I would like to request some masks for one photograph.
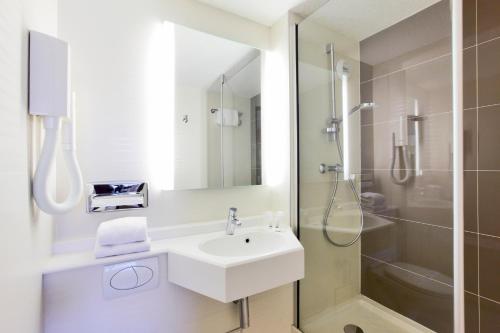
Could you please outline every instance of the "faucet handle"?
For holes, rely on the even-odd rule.
[[[239,219],[237,215],[237,208],[233,207],[232,206],[229,210],[229,217],[232,223],[233,223],[238,226],[241,226],[242,222]]]
[[[232,207],[230,208],[229,209],[229,218],[235,219],[237,216],[237,209],[238,208]]]

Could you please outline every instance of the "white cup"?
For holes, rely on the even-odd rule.
[[[284,212],[282,211],[277,211],[274,216],[275,224],[275,228],[278,229],[280,228],[280,225],[284,218]]]
[[[269,228],[272,228],[273,226],[273,221],[274,219],[273,212],[269,211],[265,211],[267,212],[264,212],[264,220],[267,224]]]

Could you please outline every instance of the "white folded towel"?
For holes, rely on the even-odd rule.
[[[121,255],[126,254],[141,252],[149,251],[151,248],[151,241],[148,237],[145,241],[129,243],[128,244],[112,245],[101,245],[96,240],[95,247],[95,257],[98,258]]]
[[[145,241],[147,238],[147,221],[146,217],[126,217],[124,218],[120,218],[107,221],[100,224],[97,231],[97,243],[100,245],[117,245]]]
[[[387,206],[383,205],[375,206],[363,205],[362,203],[362,208],[364,212],[373,213],[380,213],[386,210],[387,208]]]
[[[239,124],[239,114],[237,110],[233,109],[224,108],[223,110],[224,118],[224,123],[223,121],[224,126],[228,126],[237,127]],[[220,111],[217,111],[216,118],[216,122],[219,126],[221,124],[221,120],[222,114]]]
[[[380,206],[385,205],[385,197],[383,194],[371,192],[365,192],[361,194],[361,200],[364,206]]]

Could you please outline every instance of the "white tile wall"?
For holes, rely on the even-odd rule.
[[[72,70],[74,87],[78,95],[78,155],[85,182],[127,179],[148,179],[147,130],[144,116],[146,102],[143,77],[148,39],[154,24],[166,19],[262,48],[270,46],[270,29],[190,0],[147,0],[141,1],[105,0],[61,0],[59,4],[59,34],[71,43],[73,58]],[[159,290],[110,301],[102,301],[100,285],[100,267],[95,267],[50,275],[45,278],[44,293],[45,323],[46,333],[87,332],[223,332],[237,326],[237,319],[234,306],[216,302],[167,283],[165,277]],[[113,214],[86,215],[84,201],[72,212],[55,219],[55,242],[93,236],[100,221],[125,215],[147,215],[151,228],[189,222],[214,220],[224,218],[230,205],[238,207],[242,216],[257,214],[269,209],[281,209],[289,212],[289,162],[282,158],[284,180],[274,188],[264,186],[223,190],[178,191],[172,192],[160,191],[155,184],[151,184],[150,206],[147,210]],[[252,326],[247,332],[272,333],[289,332],[293,319],[293,294],[291,286],[285,286],[251,298]],[[288,60],[288,33],[286,16],[280,23],[281,28],[274,33],[273,42],[283,44],[277,50],[284,60]],[[59,173],[57,181],[58,195],[62,197],[68,185],[63,173]],[[277,112],[284,112],[288,115],[288,94],[285,102]],[[274,81],[288,88],[288,76]],[[280,127],[288,127],[287,117],[281,117]],[[281,147],[285,153],[289,147]]]
[[[216,333],[227,332],[239,325],[237,306],[231,302],[224,304],[170,283],[166,279],[160,279],[159,288],[110,300],[104,300],[102,293],[102,267],[96,266],[45,276],[44,284],[45,333],[107,333],[111,332],[132,333]],[[244,332],[267,333],[289,333],[293,314],[291,305],[293,301],[292,285],[288,285],[250,297],[250,328]],[[161,274],[166,277],[167,256],[163,255],[159,260]]]
[[[172,1],[150,0],[138,2],[114,0],[98,1],[65,0],[59,2],[59,35],[70,43],[72,52],[72,83],[78,97],[77,134],[78,157],[85,182],[130,179],[150,180],[148,164],[153,160],[147,153],[147,123],[145,119],[148,101],[145,89],[145,71],[150,39],[155,26],[166,18],[184,23],[185,19],[179,9],[180,3],[188,8],[189,15],[196,16],[202,13],[215,19],[209,20],[205,17],[207,31],[217,30],[212,22],[228,27],[227,22],[234,21],[232,29],[245,37],[237,41],[244,42],[254,35],[251,46],[260,47],[268,43],[269,28],[264,29],[268,34],[262,34],[261,26],[229,14],[222,15],[219,11],[207,10],[205,5],[194,5],[195,1]],[[224,218],[229,206],[238,206],[241,215],[254,215],[272,208],[271,191],[267,188],[242,188],[230,190],[217,190],[161,192],[156,183],[151,183],[150,209],[126,214],[147,214],[151,227]],[[55,241],[94,236],[98,222],[125,214],[107,215],[89,215],[85,213],[85,203],[83,199],[79,206],[71,212],[56,218],[55,230]],[[67,189],[67,181],[63,170],[57,177],[58,196],[64,197]],[[286,183],[281,193],[289,186],[288,178],[283,178]],[[157,154],[164,154],[160,149]]]
[[[41,323],[41,266],[49,254],[51,239],[51,219],[41,213],[34,207],[31,196],[30,177],[32,170],[32,155],[36,152],[38,145],[37,135],[32,133],[32,124],[27,112],[27,89],[28,29],[34,29],[51,34],[56,34],[56,0],[0,0],[0,159],[0,182],[2,189],[0,193],[0,260],[3,266],[0,276],[1,295],[0,300],[0,332],[13,332],[26,333],[39,332]]]

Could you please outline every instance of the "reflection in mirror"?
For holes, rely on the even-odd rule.
[[[225,187],[246,185],[250,184],[255,185],[261,185],[260,144],[260,77],[255,74],[260,72],[260,52],[254,50],[228,74],[224,76],[223,93],[223,108],[224,118],[228,118],[228,124],[223,127],[223,143],[224,161],[223,170]],[[241,149],[247,146],[251,149]]]
[[[175,24],[175,106],[174,129],[175,153],[173,157],[174,163],[174,190],[188,189],[213,188],[253,185],[260,185],[262,181],[260,129],[260,116],[261,70],[260,51],[251,47],[184,27]]]

